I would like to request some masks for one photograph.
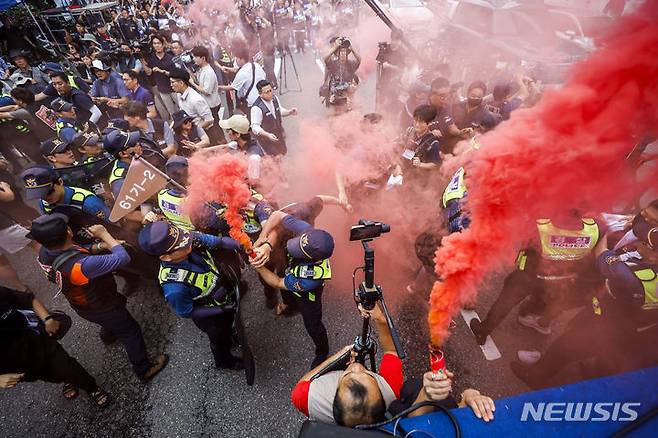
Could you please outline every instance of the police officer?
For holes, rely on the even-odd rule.
[[[189,216],[182,212],[181,205],[186,198],[187,194],[177,187],[173,187],[162,189],[158,194],[158,206],[161,212],[172,225],[189,231],[195,230],[195,226]],[[187,187],[188,167],[188,163],[187,158],[175,155],[167,160],[165,170],[168,176],[181,185]]]
[[[101,337],[104,343],[111,343],[116,337],[123,343],[134,371],[138,378],[144,382],[150,380],[164,368],[168,361],[167,355],[159,355],[153,363],[148,359],[144,339],[139,325],[125,307],[126,299],[117,292],[117,288],[112,272],[130,263],[130,257],[121,244],[112,237],[102,224],[88,227],[88,232],[99,241],[88,250],[73,244],[73,233],[68,225],[68,218],[65,214],[54,213],[39,217],[32,222],[31,230],[28,236],[43,245],[39,254],[39,263],[50,281],[58,285],[74,311],[84,319],[101,326]],[[43,187],[31,189],[44,192],[50,189]],[[96,253],[110,251],[110,254],[92,255]]]
[[[641,239],[616,250],[606,250],[606,236],[604,236],[596,263],[598,270],[606,279],[605,288],[593,297],[591,303],[572,319],[563,335],[556,339],[536,363],[529,367],[517,362],[510,365],[514,374],[534,389],[542,387],[567,364],[592,358],[597,358],[592,377],[632,370],[655,365],[658,355],[654,346],[658,330],[658,251],[645,241]],[[658,201],[656,203],[656,224],[658,224]]]
[[[51,109],[55,112],[57,117],[56,122],[56,132],[58,137],[65,140],[70,141],[76,133],[83,132],[84,128],[80,123],[77,117],[75,107],[71,104],[60,98],[57,98],[51,102]]]
[[[577,301],[586,297],[588,292],[600,285],[599,277],[594,271],[594,249],[605,231],[605,227],[594,218],[582,217],[575,212],[559,219],[557,226],[551,219],[537,219],[536,224],[538,234],[534,244],[519,253],[517,260],[517,269],[506,277],[501,293],[483,320],[473,319],[469,325],[480,345],[484,344],[488,335],[493,331],[513,308],[527,297],[530,297],[519,310],[518,323],[545,335],[552,334],[550,323],[562,309],[558,306],[564,298],[569,297],[578,305],[584,304]]]
[[[450,233],[462,231],[470,226],[470,218],[462,210],[461,206],[467,195],[467,190],[464,180],[465,172],[464,167],[460,167],[451,179],[444,192],[442,198],[443,213],[448,230]]]
[[[209,250],[216,248],[239,250],[239,244],[231,238],[213,236],[176,227],[165,221],[157,221],[144,227],[139,235],[139,245],[146,253],[160,257],[161,263],[158,277],[166,299],[175,312],[181,317],[190,318],[198,328],[207,334],[214,359],[217,368],[236,370],[243,369],[242,359],[231,355],[231,332],[234,315],[233,298],[223,283],[224,279]]]
[[[76,234],[76,240],[83,242],[89,240],[81,229],[90,225],[104,222],[108,220],[110,211],[102,199],[90,191],[79,187],[65,185],[62,179],[55,170],[46,165],[38,165],[26,168],[20,175],[25,187],[25,200],[31,200],[40,199],[40,211],[45,214],[62,213],[69,217],[71,226]]]
[[[71,142],[55,138],[44,141],[40,145],[40,149],[42,154],[47,160],[52,167],[56,169],[69,167],[77,165],[77,162],[71,146]]]
[[[325,281],[331,279],[331,269],[329,261],[334,249],[333,237],[326,231],[313,228],[309,223],[281,211],[272,213],[264,227],[261,235],[255,244],[257,254],[267,251],[264,247],[276,246],[276,240],[272,233],[280,224],[283,232],[293,233],[294,237],[286,241],[287,265],[284,278],[279,276],[264,265],[264,261],[257,257],[252,263],[265,283],[274,288],[280,289],[285,301],[294,301],[302,316],[305,328],[315,344],[315,356],[311,363],[311,369],[326,359],[329,349],[327,333],[322,320],[322,295]]]
[[[140,132],[126,132],[118,130],[113,130],[105,136],[103,143],[104,150],[116,158],[112,168],[109,180],[110,188],[117,199],[124,183],[128,168],[129,168],[134,154],[142,155],[142,149],[139,143]]]

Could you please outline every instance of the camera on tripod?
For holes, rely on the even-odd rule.
[[[394,345],[398,355],[402,360],[406,357],[393,322],[388,311],[382,292],[381,286],[374,282],[375,253],[368,243],[382,234],[390,232],[390,226],[381,222],[361,219],[358,224],[351,227],[350,232],[350,241],[361,241],[364,251],[364,266],[358,268],[354,271],[353,282],[357,271],[361,268],[364,272],[364,280],[358,287],[354,287],[354,301],[365,310],[371,311],[379,302],[389,328]],[[375,359],[376,343],[370,338],[370,318],[363,318],[361,332],[355,339],[352,350],[345,353],[324,367],[313,376],[312,380],[330,371],[343,369],[353,351],[356,355],[356,361],[365,365],[367,359],[370,364],[370,370],[376,373],[376,363]]]

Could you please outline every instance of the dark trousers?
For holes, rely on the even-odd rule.
[[[273,87],[278,87],[276,75],[274,71],[275,61],[275,56],[273,52],[271,55],[263,55],[263,67],[266,74],[267,80],[271,83]]]
[[[315,356],[326,356],[329,352],[329,343],[326,329],[322,321],[322,288],[315,292],[315,301],[310,301],[307,292],[302,292],[302,297],[295,296],[292,292],[285,290],[281,290],[282,299],[285,304],[295,306],[299,311],[302,316],[304,325],[307,332],[315,344]]]
[[[194,324],[208,336],[212,353],[215,361],[216,366],[221,366],[227,364],[232,360],[232,356],[230,350],[232,343],[231,338],[232,328],[232,324],[234,317],[234,311],[223,313],[209,317],[199,318],[192,318]]]
[[[139,378],[143,378],[151,365],[147,355],[145,343],[140,326],[124,306],[106,309],[92,310],[77,310],[77,313],[83,318],[99,325],[106,331],[114,335],[121,341],[125,348],[135,373]]]
[[[219,125],[219,110],[221,106],[218,106],[210,109],[213,116],[214,122],[213,126],[205,130],[208,135],[211,143],[211,145],[215,145],[220,144],[226,142],[222,131]]]
[[[41,380],[56,383],[69,383],[88,392],[94,392],[98,386],[94,378],[72,357],[68,354],[58,342],[48,337],[32,332],[22,338],[16,347],[3,352],[3,358],[0,362],[0,374],[11,373],[25,373],[24,381],[31,381]]]

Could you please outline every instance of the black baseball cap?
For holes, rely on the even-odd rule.
[[[194,120],[194,117],[189,116],[184,110],[181,110],[176,112],[172,115],[173,123],[172,129],[178,129],[181,125],[187,121]]]
[[[151,255],[158,256],[172,252],[190,245],[192,241],[190,232],[181,228],[175,226],[165,221],[159,221],[146,225],[140,232],[138,238],[139,244],[143,251]]]
[[[139,131],[128,132],[117,130],[113,130],[107,134],[103,142],[104,149],[113,156],[115,156],[120,152],[137,144],[140,136]]]
[[[74,106],[70,103],[60,98],[57,98],[52,101],[50,105],[50,108],[56,112],[67,112],[72,110]]]
[[[30,230],[26,237],[35,241],[47,247],[56,242],[59,242],[66,238],[68,227],[69,218],[65,215],[60,213],[52,213],[54,214],[43,215],[33,220],[31,226]]]
[[[70,142],[59,138],[55,138],[44,141],[40,145],[40,150],[43,156],[47,156],[61,153],[70,148]]]
[[[334,241],[332,236],[326,231],[318,229],[311,229],[304,232],[300,235],[287,241],[287,251],[294,259],[303,260],[319,261],[329,258],[333,254],[334,246]]]
[[[60,177],[54,169],[46,165],[37,165],[28,168],[21,172],[20,177],[23,181],[25,189],[25,196],[26,200],[43,199],[51,192],[54,183],[58,181]]]

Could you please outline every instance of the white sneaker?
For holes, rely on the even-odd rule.
[[[542,326],[539,323],[540,315],[529,314],[524,316],[520,315],[518,317],[518,323],[526,327],[531,328],[544,335],[550,335],[552,332],[551,328]]]
[[[541,357],[541,353],[538,351],[518,350],[517,355],[519,361],[525,364],[534,364],[539,361]]]

